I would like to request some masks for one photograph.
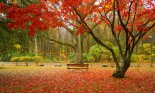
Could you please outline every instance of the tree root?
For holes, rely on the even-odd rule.
[[[125,77],[125,73],[124,73],[121,71],[115,71],[112,75],[113,77],[118,78],[124,78]]]

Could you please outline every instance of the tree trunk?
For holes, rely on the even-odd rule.
[[[28,43],[29,47],[29,53],[32,53],[31,42],[30,40],[28,41],[29,45]]]
[[[122,63],[122,65],[120,69],[116,69],[116,70],[113,74],[112,76],[116,78],[124,78],[126,72],[130,66],[130,61],[128,60],[123,60]]]
[[[18,62],[16,62],[16,66],[18,66]]]
[[[38,42],[36,36],[35,38],[35,56],[39,55],[38,54]]]
[[[77,46],[75,46],[75,63],[83,64],[83,60],[82,55],[83,51],[82,50],[81,38],[80,34],[78,37]]]
[[[153,67],[153,63],[152,54],[151,57],[150,67]]]
[[[25,62],[25,65],[28,66],[28,62]]]
[[[39,66],[39,62],[36,61],[36,66]]]

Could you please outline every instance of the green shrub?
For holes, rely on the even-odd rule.
[[[155,53],[155,46],[153,46],[152,49],[153,49],[153,53]]]
[[[119,62],[122,62],[120,60],[120,56],[118,47],[114,46],[112,47],[114,51],[117,58],[118,58]],[[110,58],[113,59],[112,55],[111,54]]]
[[[95,60],[95,58],[93,57],[89,57],[87,58],[89,62],[94,62]]]
[[[42,60],[44,61],[42,62],[47,62],[47,63],[51,62],[51,59],[46,58]]]
[[[151,54],[151,47],[150,43],[145,43],[145,45],[144,43],[142,47],[142,45],[139,46],[140,52],[141,53],[147,54],[147,55]],[[154,52],[155,46],[152,47],[152,48]]]
[[[74,62],[75,61],[75,57],[76,58],[74,53],[70,53],[72,54],[69,54],[69,58],[70,62]]]
[[[52,62],[59,62],[58,58],[54,58],[53,57]]]
[[[103,60],[107,60],[110,61],[111,59],[111,55],[107,53],[104,53],[102,56]]]
[[[10,61],[12,57],[13,56],[9,53],[4,53],[1,57],[1,61]]]
[[[20,62],[20,57],[12,57],[10,61],[13,62]]]
[[[34,59],[28,56],[21,56],[20,59],[21,62],[32,62],[33,60]]]
[[[149,60],[149,56],[144,54],[139,54],[141,55],[137,55],[139,56],[139,60]]]
[[[155,62],[155,54],[152,54],[151,57],[151,61]]]
[[[83,61],[88,61],[88,54],[87,53],[83,53]]]
[[[33,61],[40,62],[44,61],[43,60],[42,56],[34,56],[33,59]]]
[[[25,56],[29,56],[34,57],[36,55],[33,53],[28,53],[26,54],[25,55]]]
[[[74,62],[76,57],[74,53],[71,53],[69,56],[69,58],[70,62]],[[88,60],[88,54],[87,53],[83,53],[83,61],[87,62]]]
[[[132,62],[138,62],[139,60],[139,55],[135,54],[132,54],[131,59]]]
[[[110,51],[103,47],[99,45],[95,45],[91,47],[89,51],[89,56],[96,58],[95,59],[95,61],[99,61],[104,59],[105,60],[110,60],[108,61],[112,60],[112,56]],[[117,58],[119,59],[117,60],[121,60],[118,58],[120,58],[119,56],[119,52],[118,47],[115,46],[109,42],[106,42],[106,45],[112,46],[113,49],[115,53]]]
[[[40,56],[32,56],[34,57],[28,56],[21,56],[19,57],[12,57],[10,61],[13,62],[39,62],[43,61],[43,58]]]
[[[101,60],[102,56],[102,55],[104,52],[104,48],[102,46],[98,45],[93,45],[95,46],[90,47],[89,54],[89,56],[94,58],[96,60],[94,61],[98,61]]]

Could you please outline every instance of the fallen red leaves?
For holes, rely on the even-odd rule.
[[[111,75],[113,71],[113,69],[109,68],[105,69],[96,70],[91,69],[86,72],[72,72],[67,70],[61,69],[62,70],[54,69],[48,69],[23,71],[12,71],[0,72],[0,89],[1,93],[154,93],[155,91],[155,87],[154,89],[155,83],[155,72],[154,70],[146,69],[141,70],[136,68],[134,69],[130,69],[127,73],[126,78],[122,79],[120,79],[112,78]]]

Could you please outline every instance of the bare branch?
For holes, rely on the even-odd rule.
[[[129,22],[130,18],[130,13],[132,5],[134,1],[135,0],[131,0],[128,13],[128,17],[125,25],[127,26]]]
[[[61,44],[72,48],[75,49],[75,46],[69,43],[60,41],[52,38],[47,38],[47,40],[55,42],[59,44]]]
[[[100,40],[95,36],[92,30],[87,24],[82,17],[78,12],[74,6],[73,8],[75,12],[76,12],[79,17],[81,21],[86,27],[88,29],[88,33],[91,34],[94,39],[97,43],[101,45],[107,49],[111,52],[114,59],[114,61],[118,68],[120,68],[118,61],[113,49],[108,46]]]

